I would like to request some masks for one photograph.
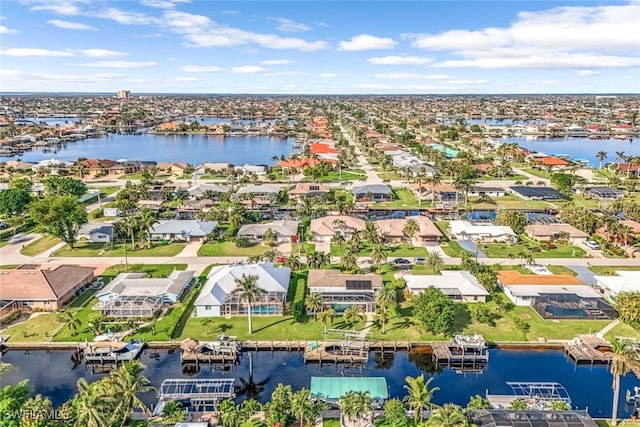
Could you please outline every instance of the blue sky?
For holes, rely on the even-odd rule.
[[[136,93],[259,93],[332,94],[392,93],[407,94],[544,93],[640,93],[640,0],[614,1],[359,1],[247,1],[157,0],[121,1],[85,0],[2,0],[0,11],[0,92],[113,92],[124,88]]]

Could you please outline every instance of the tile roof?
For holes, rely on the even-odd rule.
[[[71,265],[60,265],[50,269],[26,270],[4,270],[0,271],[0,294],[2,299],[13,300],[56,300],[73,290],[78,284],[83,282],[93,276],[94,268]]]
[[[524,275],[516,271],[500,271],[497,275],[498,279],[503,286],[522,285],[555,285],[559,286],[572,285],[585,285],[582,281],[576,277],[571,275]]]

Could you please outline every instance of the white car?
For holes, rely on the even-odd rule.
[[[585,246],[593,250],[600,250],[600,248],[599,244],[595,241],[588,240],[590,241],[585,241]]]

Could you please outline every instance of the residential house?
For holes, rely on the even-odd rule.
[[[98,175],[105,175],[108,173],[108,169],[119,164],[116,161],[107,159],[97,159],[93,158],[91,159],[85,159],[79,162],[87,169],[85,173],[87,177],[92,178]]]
[[[238,315],[247,315],[249,307],[234,291],[238,286],[238,282],[249,276],[257,276],[257,285],[262,291],[260,298],[251,305],[252,315],[280,315],[284,312],[284,308],[291,272],[290,268],[282,266],[276,267],[271,263],[261,263],[263,264],[233,265],[223,265],[215,266],[211,269],[206,282],[195,303],[197,317],[204,317]]]
[[[614,188],[603,186],[597,186],[595,187],[589,187],[585,189],[585,198],[598,200],[599,201],[611,201],[620,200],[624,199],[625,191]]]
[[[156,212],[160,212],[163,208],[163,200],[140,200],[137,202],[137,206],[141,209],[147,209]]]
[[[389,201],[393,199],[393,193],[390,187],[386,185],[380,184],[369,184],[365,185],[357,186],[353,186],[351,191],[355,199],[356,200],[362,202],[382,202]]]
[[[534,240],[546,240],[550,241],[557,240],[566,240],[572,244],[582,244],[589,238],[588,234],[568,224],[531,224],[524,227],[524,229],[526,234]]]
[[[512,192],[526,200],[558,201],[568,198],[560,192],[554,188],[550,187],[535,186],[514,186],[509,188],[513,191]]]
[[[483,197],[481,196],[497,197],[501,197],[505,196],[506,192],[505,188],[497,187],[473,186],[467,196]]]
[[[50,268],[30,269],[0,270],[0,294],[3,301],[10,302],[13,307],[22,310],[34,310],[55,311],[61,309],[76,296],[80,294],[94,279],[94,268],[71,265],[59,265]]]
[[[228,194],[232,187],[226,185],[208,184],[200,184],[192,187],[188,189],[189,197],[196,200],[200,200],[204,198],[208,198],[211,200],[220,200],[223,194]]]
[[[304,198],[312,198],[324,195],[328,195],[330,193],[330,189],[328,185],[316,183],[297,183],[289,188],[288,193],[289,198],[299,199]]]
[[[299,221],[289,220],[278,220],[267,223],[259,224],[245,224],[241,226],[237,233],[237,236],[243,236],[255,241],[263,241],[265,233],[270,229],[274,232],[276,236],[275,243],[293,242],[297,240]]]
[[[193,271],[182,271],[174,270],[167,278],[155,278],[147,277],[147,273],[121,273],[96,293],[100,306],[115,298],[122,297],[159,297],[164,304],[171,304],[177,302],[184,291],[192,282],[194,273]]]
[[[448,184],[441,184],[433,186],[429,186],[421,183],[414,183],[411,187],[416,196],[422,201],[432,201],[435,208],[442,209],[448,209],[456,206],[460,203],[464,202],[464,197],[458,191]]]
[[[381,234],[385,241],[391,243],[396,243],[405,241],[409,238],[404,234],[403,229],[409,219],[414,221],[419,225],[419,230],[413,238],[421,243],[434,242],[438,242],[443,235],[441,232],[429,218],[425,216],[411,216],[400,219],[384,219],[375,221]]]
[[[310,294],[321,294],[324,305],[332,308],[339,313],[354,305],[361,308],[367,313],[374,313],[376,308],[375,297],[375,292],[383,286],[382,276],[375,274],[345,274],[338,270],[309,270],[308,275],[307,284]]]
[[[214,221],[182,220],[163,220],[152,226],[149,232],[152,240],[170,240],[192,242],[202,242],[206,240],[209,235],[215,232],[218,222]]]
[[[450,231],[453,237],[459,240],[472,240],[482,242],[491,242],[495,241],[502,242],[513,242],[517,241],[517,235],[509,226],[500,226],[489,223],[472,223],[468,221],[460,220],[454,220],[449,223]]]
[[[617,276],[594,276],[596,283],[596,288],[600,289],[604,296],[613,300],[622,292],[640,292],[640,271],[628,271],[618,270],[616,272]]]
[[[93,243],[111,243],[114,235],[114,226],[110,224],[95,222],[88,222],[79,229],[78,234],[78,239],[86,239]]]
[[[338,233],[348,239],[349,239],[355,230],[361,231],[365,229],[365,221],[359,218],[345,215],[334,215],[311,219],[310,230],[314,240],[328,242]]]
[[[255,174],[259,176],[265,175],[266,173],[266,166],[262,165],[250,165],[246,163],[245,164],[238,166],[237,165],[234,169],[238,172],[239,172],[243,175],[248,175]]]
[[[175,176],[181,176],[187,173],[190,168],[190,164],[183,162],[158,162],[156,165],[158,172],[168,174]]]
[[[407,288],[412,294],[419,294],[423,292],[428,288],[435,287],[455,301],[466,302],[485,302],[489,293],[477,280],[472,274],[467,271],[449,271],[445,270],[439,275],[415,275],[409,274],[400,276],[405,280]]]

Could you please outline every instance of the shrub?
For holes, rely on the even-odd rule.
[[[237,238],[235,243],[238,248],[245,248],[251,246],[251,242],[249,238],[245,236],[242,236]]]

